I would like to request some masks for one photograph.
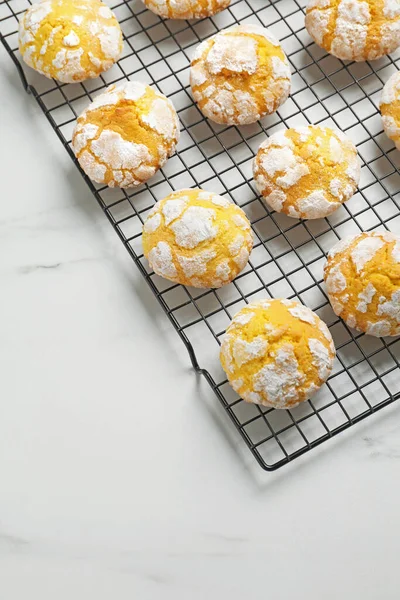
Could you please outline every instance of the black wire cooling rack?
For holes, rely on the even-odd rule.
[[[84,177],[106,216],[159,301],[188,350],[194,368],[204,376],[259,464],[268,471],[279,468],[400,397],[400,338],[380,339],[357,334],[333,314],[321,278],[325,254],[337,240],[348,234],[371,229],[387,229],[400,233],[400,154],[383,132],[378,106],[380,91],[384,83],[397,68],[400,52],[371,63],[344,63],[329,55],[312,43],[304,28],[304,0],[232,0],[230,8],[212,18],[199,21],[164,21],[146,9],[141,1],[108,2],[120,22],[124,35],[124,53],[119,63],[98,79],[72,85],[59,84],[22,67],[17,40],[17,21],[30,4],[30,0],[7,0],[0,4],[0,29],[2,42],[17,67],[26,91],[34,96],[73,161],[77,162],[70,148],[71,135],[76,118],[94,96],[108,85],[126,79],[138,79],[154,85],[171,99],[179,114],[182,130],[177,153],[147,185],[135,190],[111,189],[95,185]],[[338,351],[334,372],[327,383],[313,399],[289,411],[277,411],[245,403],[233,392],[219,366],[218,355],[220,340],[232,316],[246,303],[261,297],[296,297],[318,313],[330,327]],[[184,187],[199,187],[229,196],[244,209],[252,223],[255,242],[248,267],[233,283],[219,290],[196,290],[169,283],[150,272],[142,253],[141,230],[144,219],[154,203],[172,191]],[[260,143],[269,135],[280,128],[310,123],[332,125],[344,130],[357,146],[362,162],[360,189],[353,198],[328,218],[314,221],[299,221],[268,211],[259,198],[251,178],[251,163]],[[281,41],[292,67],[292,92],[289,100],[274,114],[253,125],[240,128],[219,126],[205,119],[193,103],[189,85],[189,67],[191,54],[199,42],[221,29],[239,23],[259,23],[268,27]]]

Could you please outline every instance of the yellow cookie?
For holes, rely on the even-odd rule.
[[[89,78],[95,78],[108,69],[119,59],[123,48],[122,33],[119,24],[110,9],[101,0],[43,0],[28,9],[19,22],[19,48],[25,62],[37,71],[49,78],[54,78],[66,83],[80,82]]]
[[[331,335],[325,323],[311,310],[298,302],[286,299],[257,301],[248,305],[236,314],[228,328],[222,342],[220,357],[222,366],[232,387],[245,401],[279,409],[292,408],[311,397],[327,379],[332,371],[335,355],[335,349]]]
[[[199,19],[208,17],[214,15],[224,9],[230,4],[231,0],[146,0],[142,0],[147,7],[156,14],[164,18],[173,19]]]
[[[326,286],[330,302],[335,313],[339,316],[351,327],[378,337],[385,336],[395,336],[400,334],[400,237],[388,232],[365,232],[338,242],[329,252],[324,273]]]
[[[79,117],[72,138],[72,147],[81,167],[92,180],[109,186],[126,188],[142,184],[159,170],[174,152],[179,138],[179,124],[176,112],[170,100],[146,84],[139,82],[126,82],[110,87],[96,98]]]
[[[317,44],[336,57],[345,60],[365,61],[377,59],[396,50],[400,44],[400,4],[398,0],[310,0],[307,8],[305,21],[306,29]]]
[[[318,126],[292,128],[272,134],[260,147],[253,163],[253,172],[256,185],[267,204],[275,211],[285,213],[291,217],[310,219],[326,217],[334,211],[354,194],[360,177],[360,164],[355,146],[341,131]]]
[[[275,111],[288,97],[290,90],[290,68],[286,57],[279,43],[267,29],[256,25],[240,25],[220,32],[200,44],[194,54],[191,65],[190,80],[194,98],[204,115],[217,123],[233,125],[241,125],[253,123],[262,117]]]
[[[155,273],[174,282],[199,288],[218,288],[232,281],[246,265],[251,251],[253,242],[250,224],[243,210],[228,200],[216,194],[198,189],[185,189],[174,192],[156,204],[144,222],[142,239],[144,254]]]
[[[400,72],[396,72],[388,80],[383,89],[380,101],[380,107],[384,129],[388,137],[394,141],[397,149],[400,149]]]

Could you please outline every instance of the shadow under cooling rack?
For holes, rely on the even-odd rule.
[[[337,240],[349,234],[372,229],[400,230],[400,154],[384,134],[378,109],[379,95],[384,83],[397,68],[400,52],[371,63],[344,63],[329,55],[312,43],[304,28],[304,1],[288,0],[233,0],[229,8],[212,18],[199,21],[165,21],[144,8],[143,2],[107,2],[117,16],[124,34],[124,53],[118,64],[97,79],[74,85],[65,85],[45,78],[22,66],[17,40],[18,19],[32,2],[25,0],[9,0],[0,4],[0,29],[2,42],[19,70],[24,85],[33,95],[76,165],[70,146],[71,135],[77,117],[92,99],[108,85],[126,79],[138,79],[153,85],[170,98],[177,109],[181,124],[181,139],[176,153],[148,184],[136,190],[109,189],[86,181],[114,229],[158,299],[187,348],[195,369],[204,375],[259,464],[268,471],[278,468],[394,401],[400,397],[400,339],[381,339],[360,335],[350,329],[332,312],[324,289],[322,271],[326,253]],[[316,312],[329,325],[337,350],[335,369],[328,382],[313,399],[289,411],[278,411],[244,403],[230,387],[219,365],[218,355],[221,338],[232,316],[247,303],[261,297],[297,298]],[[175,189],[194,186],[227,195],[246,212],[253,226],[254,247],[248,266],[233,283],[219,290],[197,290],[176,285],[161,279],[150,271],[142,253],[141,234],[143,221],[155,202]],[[190,57],[199,42],[221,29],[239,23],[259,23],[268,27],[281,41],[292,67],[292,92],[288,101],[275,113],[250,126],[240,128],[219,126],[204,118],[192,100],[189,85]],[[278,129],[311,123],[339,127],[356,143],[362,163],[361,180],[357,194],[330,217],[315,221],[299,221],[268,211],[258,196],[252,180],[251,164],[260,143]]]

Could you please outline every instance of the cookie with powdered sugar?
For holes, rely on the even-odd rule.
[[[224,336],[221,347],[220,358],[222,366],[232,387],[245,401],[278,409],[292,408],[314,395],[329,376],[332,370],[335,357],[335,349],[331,335],[325,323],[310,309],[295,300],[261,300],[249,304],[235,315]]]
[[[386,83],[382,91],[380,102],[380,109],[385,132],[389,138],[393,140],[398,150],[400,150],[400,72],[395,72]]]
[[[400,335],[400,237],[387,231],[363,233],[341,240],[329,252],[324,271],[325,282],[330,302],[335,313],[343,319],[350,327],[377,337]]]
[[[156,14],[167,19],[199,19],[209,17],[216,14],[229,6],[231,0],[150,0],[142,0],[146,7]]]
[[[395,51],[400,45],[400,2],[395,0],[311,0],[307,7],[305,22],[307,31],[317,44],[339,59],[359,61],[374,60]]]
[[[34,4],[24,13],[19,23],[19,48],[25,62],[37,71],[49,78],[54,78],[65,83],[73,83],[97,77],[112,66],[120,57],[123,47],[122,33],[119,24],[111,10],[101,0],[44,0]]]
[[[282,212],[293,218],[312,219],[327,217],[354,194],[360,178],[360,163],[355,146],[341,131],[319,126],[311,125],[279,131],[272,135],[261,145],[253,162],[253,174],[257,188],[269,207],[278,212]]]
[[[116,85],[111,85],[90,104],[79,117],[72,138],[72,147],[81,167],[93,181],[113,187],[127,188],[142,184],[155,174],[175,151],[175,147],[179,139],[179,124],[176,112],[171,101],[148,85],[140,82],[126,82]]]
[[[250,224],[243,210],[229,200],[214,193],[196,189],[184,189],[172,193],[154,206],[144,222],[142,239],[144,254],[154,272],[160,276],[177,283],[198,288],[218,288],[231,282],[247,264],[253,243]]]
[[[267,29],[257,25],[239,25],[220,32],[200,44],[194,54],[191,65],[190,80],[194,99],[205,116],[220,124],[241,125],[253,123],[265,115],[273,113],[289,97],[291,76],[287,59],[278,41]]]

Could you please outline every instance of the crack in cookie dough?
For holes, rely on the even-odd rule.
[[[24,14],[19,23],[19,49],[26,63],[40,73],[49,78],[54,78],[65,83],[73,83],[97,77],[112,66],[120,57],[123,47],[122,33],[119,24],[111,10],[101,0],[44,0],[31,6]]]
[[[81,167],[90,178],[98,183],[125,188],[139,185],[149,179],[166,161],[174,153],[179,137],[179,124],[176,112],[170,100],[146,84],[139,82],[125,82],[110,87],[96,98],[79,117],[72,138],[72,147]]]
[[[221,364],[233,388],[245,401],[280,409],[292,408],[311,397],[327,379],[332,371],[335,354],[335,348],[328,328],[315,313],[305,306],[295,301],[287,300],[264,300],[251,303],[236,314],[228,328],[222,342],[220,356]]]
[[[396,0],[310,0],[307,8],[305,22],[307,31],[317,44],[339,59],[361,61],[374,60],[395,51],[400,46],[400,3]]]
[[[400,150],[400,72],[395,72],[389,79],[383,88],[380,103],[380,107],[384,129],[388,137],[393,140],[398,150]]]
[[[212,16],[216,14],[229,6],[231,0],[142,0],[146,7],[156,14],[167,19],[200,19]]]
[[[341,241],[329,252],[324,271],[325,282],[330,302],[335,313],[339,316],[351,327],[375,336],[395,336],[400,334],[400,237],[388,232],[365,232]]]
[[[184,189],[172,193],[154,206],[144,222],[142,239],[144,254],[155,273],[170,280],[184,285],[202,288],[217,288],[231,282],[246,265],[252,248],[253,241],[250,224],[243,210],[225,198],[213,193],[197,189]]]
[[[292,128],[280,131],[270,136],[260,147],[253,163],[253,173],[256,185],[265,202],[274,210],[295,218],[312,219],[326,217],[354,194],[360,177],[360,163],[355,146],[341,131],[312,125],[305,127]]]
[[[289,97],[291,77],[289,63],[279,43],[267,29],[256,25],[240,25],[222,31],[200,44],[195,51],[191,64],[190,79],[194,99],[205,116],[218,123],[233,125],[241,125],[253,123],[262,117],[275,111]]]

